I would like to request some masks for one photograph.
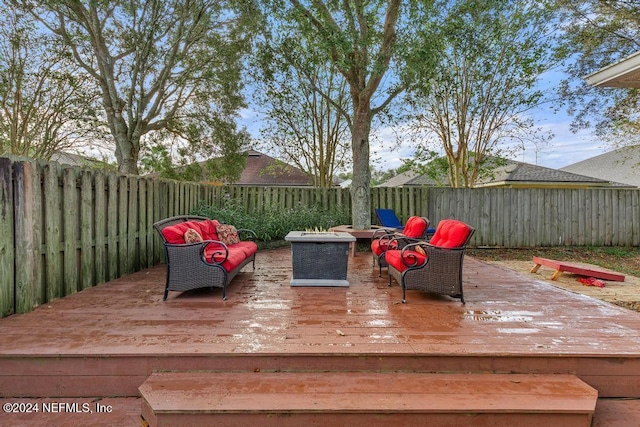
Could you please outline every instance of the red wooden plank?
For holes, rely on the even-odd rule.
[[[621,274],[587,267],[582,266],[564,261],[560,261],[537,257],[533,257],[533,262],[537,265],[543,265],[554,269],[558,271],[571,273],[589,277],[593,277],[605,280],[616,281],[624,281],[625,276]]]

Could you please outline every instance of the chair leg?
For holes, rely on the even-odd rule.
[[[164,292],[163,301],[167,301],[166,300],[168,296],[169,290],[169,277],[167,272],[167,279]]]
[[[405,304],[406,302],[406,289],[404,283],[402,285],[402,303]]]

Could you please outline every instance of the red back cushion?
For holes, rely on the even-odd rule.
[[[167,242],[171,244],[185,244],[185,240],[184,235],[187,230],[191,228],[198,232],[204,240],[218,240],[216,232],[216,226],[220,223],[215,220],[206,220],[204,221],[188,221],[173,225],[162,229],[162,233]]]
[[[434,234],[429,243],[435,246],[446,248],[453,248],[462,247],[467,240],[471,232],[471,227],[460,221],[449,219],[440,221]]]
[[[403,232],[404,235],[411,238],[418,238],[423,237],[428,226],[428,225],[424,218],[416,216],[413,216],[408,219]]]
[[[200,222],[200,226],[201,234],[204,240],[219,240],[216,227],[221,224],[216,220],[212,220],[208,219]]]
[[[174,244],[185,244],[184,234],[191,227],[185,222],[170,226],[162,229],[162,233],[167,243]],[[199,229],[195,230],[199,232]]]

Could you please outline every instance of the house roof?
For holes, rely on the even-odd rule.
[[[640,88],[640,52],[637,52],[613,64],[607,66],[595,72],[584,77],[585,81],[591,86],[602,87],[636,88]]]
[[[249,150],[246,165],[238,181],[231,183],[235,185],[260,186],[264,185],[275,186],[307,186],[312,185],[310,178],[301,170],[281,161],[254,150]]]
[[[410,170],[399,174],[385,182],[378,185],[375,187],[393,187],[416,186],[436,186],[437,184],[434,180]]]
[[[636,187],[640,187],[640,145],[637,145],[620,148],[564,167],[559,170],[575,173],[579,173],[596,178],[617,182]]]
[[[512,160],[507,160],[505,165],[495,168],[489,177],[477,181],[476,188],[487,187],[561,187],[582,188],[605,187],[624,187],[632,185],[622,181],[581,174],[571,171],[559,170]],[[435,181],[411,171],[407,171],[396,176],[377,187],[396,187],[425,185],[430,186],[436,185]]]
[[[481,180],[477,183],[476,187],[507,186],[534,186],[557,187],[599,187],[624,186],[623,184],[604,179],[594,177],[567,171],[554,169],[522,162],[507,160],[507,164],[494,169],[491,176]]]

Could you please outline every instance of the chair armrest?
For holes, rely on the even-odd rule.
[[[406,266],[410,269],[419,269],[425,267],[429,261],[429,257],[425,247],[429,244],[425,241],[417,241],[417,242],[406,244],[401,250],[401,254],[400,258]],[[419,245],[427,254],[422,262],[419,262],[419,257],[415,255],[417,251],[415,250]]]
[[[202,259],[205,263],[215,265],[219,265],[223,263],[228,258],[229,250],[226,244],[220,241],[212,240],[207,240],[202,242],[202,246],[200,255]],[[210,260],[205,255],[205,251],[208,246],[214,244],[218,248],[210,254]],[[223,256],[223,258],[219,261],[214,258],[217,256]]]
[[[214,240],[204,240],[206,241],[183,244],[175,244],[165,243],[165,247],[167,252],[171,258],[175,258],[182,259],[186,258],[191,259],[199,259],[204,263],[210,265],[219,265],[226,261],[229,252],[227,246],[223,242]],[[216,245],[217,249],[210,255],[209,260],[205,255],[205,249],[212,244]],[[216,260],[216,256],[223,259]]]
[[[390,235],[394,235],[398,232],[396,230],[390,229],[380,228],[374,232],[371,239],[374,240],[378,239],[384,236]]]
[[[445,251],[458,251],[463,250],[463,252],[466,248],[466,246],[454,247],[450,248],[434,245],[428,242],[425,242],[426,246],[427,246],[430,248],[432,248]]]

